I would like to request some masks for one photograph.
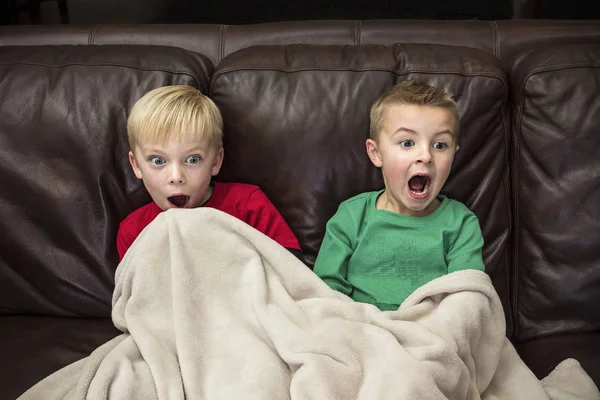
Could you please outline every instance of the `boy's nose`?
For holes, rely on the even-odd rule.
[[[185,183],[185,177],[180,167],[176,166],[172,166],[170,169],[169,178],[169,183],[172,184],[181,184]]]
[[[426,147],[428,148],[422,148],[419,153],[417,158],[417,162],[428,164],[432,162],[433,158],[431,150],[429,146]]]

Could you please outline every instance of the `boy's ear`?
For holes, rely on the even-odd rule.
[[[133,170],[135,175],[138,179],[142,179],[142,174],[136,159],[135,158],[132,152],[130,151],[128,154],[130,164]]]
[[[369,138],[369,139],[366,140],[366,150],[369,157],[372,163],[377,167],[382,167],[382,163],[381,159],[380,154],[377,147],[377,143],[373,140]]]
[[[219,172],[221,168],[224,156],[224,149],[222,148],[217,152],[212,170],[212,176],[216,176]]]

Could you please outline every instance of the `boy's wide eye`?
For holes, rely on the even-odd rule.
[[[414,146],[414,142],[411,140],[404,140],[400,142],[400,145],[405,148],[408,148]]]
[[[186,158],[186,163],[192,164],[196,164],[196,163],[200,162],[200,157],[195,155],[194,155]]]
[[[165,164],[166,162],[163,157],[159,157],[153,156],[155,157],[150,157],[149,160],[153,165],[159,166]]]
[[[432,146],[437,150],[444,150],[447,146],[447,144],[443,142],[437,142]]]

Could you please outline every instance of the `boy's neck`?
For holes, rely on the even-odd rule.
[[[207,189],[205,196],[199,206],[200,207],[202,207],[206,205],[210,200],[211,199],[214,192],[214,185],[211,181]]]
[[[413,216],[425,216],[429,215],[435,211],[439,207],[441,203],[437,196],[433,199],[431,203],[423,210],[418,212],[412,212],[409,210],[404,209],[389,197],[388,193],[388,189],[385,189],[381,195],[377,198],[375,202],[375,206],[377,210],[384,210],[398,214],[402,215]]]

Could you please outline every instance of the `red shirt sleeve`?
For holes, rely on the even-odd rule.
[[[132,244],[135,238],[128,230],[128,226],[129,227],[126,220],[119,225],[119,228],[117,234],[117,248],[120,262],[129,248]]]
[[[288,225],[281,215],[262,190],[257,188],[249,197],[246,205],[245,214],[245,222],[257,229],[277,242],[284,247],[297,250],[301,250],[297,239]]]
[[[151,202],[146,205],[139,208],[130,214],[120,223],[117,235],[116,242],[120,260],[122,260],[127,251],[131,246],[143,229],[159,215],[163,211],[153,202]]]

